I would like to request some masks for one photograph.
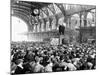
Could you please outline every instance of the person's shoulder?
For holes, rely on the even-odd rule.
[[[42,67],[44,66],[40,64],[36,65],[41,68]]]
[[[45,68],[43,67],[45,66],[41,65],[40,64],[41,68]]]

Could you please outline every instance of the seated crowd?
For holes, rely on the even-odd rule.
[[[76,44],[57,45],[56,46],[45,43],[41,43],[27,42],[12,42],[11,45],[11,74],[23,74],[36,73],[53,72],[67,71],[84,70],[88,70],[95,69],[96,67],[96,47],[95,43],[93,44],[88,43]]]

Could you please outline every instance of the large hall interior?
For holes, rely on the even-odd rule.
[[[20,73],[24,74],[31,73],[52,72],[66,71],[83,70],[88,70],[95,69],[96,67],[96,6],[94,5],[89,5],[73,4],[61,3],[45,2],[25,1],[15,0],[11,0],[11,47],[11,65],[12,63],[11,69],[11,73],[20,74]],[[32,68],[32,64],[31,67],[31,71],[28,65],[27,67],[29,68],[26,68],[27,63],[29,63],[33,62],[34,60],[36,64],[38,61],[42,66],[42,71],[40,71],[40,68],[37,72],[36,70]],[[24,70],[20,71],[13,68],[16,64],[17,67],[22,61],[24,64]],[[70,68],[69,64],[69,63],[74,66]],[[50,66],[52,62],[52,69]],[[49,65],[49,69],[47,69],[48,65]],[[65,62],[66,64],[63,63]]]

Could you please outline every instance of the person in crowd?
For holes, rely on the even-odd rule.
[[[52,69],[53,65],[52,60],[50,57],[48,61],[47,60],[48,63],[45,68],[45,72],[52,72],[53,70]]]
[[[35,58],[36,62],[34,66],[34,70],[33,68],[34,72],[33,70],[34,73],[39,73],[44,72],[44,68],[40,63],[40,59],[37,55]]]
[[[19,60],[16,60],[17,67],[16,68],[14,74],[24,74],[23,61],[22,59],[17,59]]]
[[[68,62],[67,66],[69,71],[74,71],[78,69],[74,66],[74,63],[73,65],[71,60],[66,61]]]
[[[14,74],[17,66],[14,62],[11,62],[11,73]]]

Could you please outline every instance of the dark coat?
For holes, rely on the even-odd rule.
[[[17,66],[17,67],[14,74],[24,74],[24,71],[21,67]]]
[[[63,34],[64,36],[65,27],[61,25],[59,27],[59,31],[60,35]]]

